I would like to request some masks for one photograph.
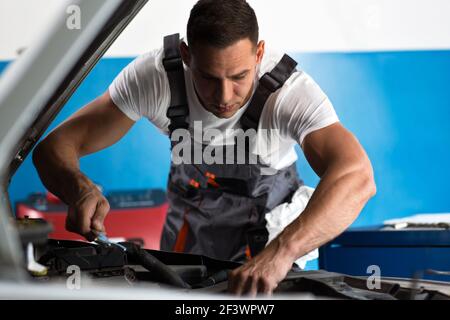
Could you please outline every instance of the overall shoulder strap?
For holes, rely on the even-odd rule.
[[[179,48],[179,33],[170,35],[164,37],[164,52],[163,65],[168,77],[171,97],[170,104],[166,114],[170,121],[169,132],[170,136],[174,130],[180,128],[187,129],[189,125],[186,121],[189,111],[187,100],[183,64]]]
[[[285,82],[292,74],[296,69],[297,62],[285,53],[282,58],[272,70],[266,73],[260,78],[259,83],[256,89],[249,106],[242,116],[240,122],[244,130],[252,128],[257,130],[260,117],[265,104],[269,96],[274,92],[283,86]]]

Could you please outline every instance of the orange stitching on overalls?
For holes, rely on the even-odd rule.
[[[216,176],[213,173],[207,172],[206,171],[205,175],[207,178],[207,183],[211,185],[216,188],[220,187],[220,186],[215,180]]]
[[[185,252],[184,251],[186,242],[189,226],[187,219],[187,215],[190,209],[186,208],[185,207],[183,218],[183,224],[179,232],[178,233],[175,244],[173,248],[173,251],[181,253]],[[196,180],[192,179],[191,179],[189,184],[193,187],[195,188],[199,188],[199,184]],[[203,196],[201,196],[199,202],[198,206],[200,207],[203,199]]]

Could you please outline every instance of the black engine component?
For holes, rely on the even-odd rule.
[[[83,271],[89,272],[95,276],[122,276],[127,273],[135,266],[139,266],[145,269],[145,273],[141,271],[134,272],[134,276],[139,280],[153,281],[185,289],[191,289],[193,284],[197,287],[204,287],[207,282],[201,283],[217,271],[232,269],[241,264],[232,262],[215,260],[202,256],[143,249],[136,243],[124,242],[119,243],[127,249],[125,251],[118,246],[106,246],[78,241],[64,240],[54,240],[50,239],[38,262],[49,268],[48,275],[65,275],[69,266],[76,265]],[[225,276],[215,279],[214,283],[227,280],[225,271]]]
[[[77,265],[82,271],[90,271],[99,270],[107,268],[123,268],[127,263],[127,257],[124,251],[114,246],[108,247],[86,243],[79,241],[50,240],[46,252],[39,258],[38,262],[48,267],[50,272],[59,274],[66,273],[67,268],[72,265]]]
[[[57,274],[61,275],[66,273],[67,268],[72,265],[76,265],[83,271],[97,277],[108,277],[123,276],[134,281],[149,281],[173,286],[178,288],[192,290],[200,290],[210,288],[217,292],[226,293],[226,285],[222,285],[228,280],[228,271],[234,269],[243,264],[235,262],[218,260],[199,255],[143,249],[138,245],[130,242],[119,243],[127,249],[125,250],[116,245],[106,246],[78,241],[60,240],[49,240],[47,247],[39,262],[49,268],[49,276]],[[450,297],[442,292],[418,287],[414,289],[414,283],[405,278],[404,282],[411,284],[409,288],[395,283],[382,281],[379,289],[367,289],[367,279],[363,277],[354,277],[322,270],[312,271],[300,271],[292,269],[285,278],[278,286],[273,294],[310,293],[322,297],[331,297],[341,299],[368,300],[406,300],[410,299],[423,300],[450,300]]]

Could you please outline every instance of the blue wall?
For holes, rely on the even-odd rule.
[[[373,164],[377,186],[377,195],[370,201],[353,226],[371,225],[379,223],[386,219],[408,215],[420,212],[450,212],[450,194],[448,185],[450,180],[450,51],[420,51],[413,52],[346,53],[338,54],[309,54],[296,56],[301,66],[311,74],[329,96],[345,126],[354,132],[366,150]],[[300,164],[309,181],[316,181],[308,168]]]
[[[116,144],[95,154],[87,156],[81,159],[81,168],[91,179],[103,186],[106,192],[119,189],[152,188],[165,188],[170,162],[169,143],[147,120],[140,120],[125,137]],[[102,59],[92,71],[78,89],[52,124],[46,134],[79,108],[106,90],[109,84],[124,66],[125,67],[132,59]],[[25,198],[31,192],[45,191],[29,156],[13,178],[9,189],[12,202]]]
[[[450,51],[415,51],[409,52],[327,53],[294,54],[301,68],[310,73],[331,99],[343,124],[355,134],[367,151],[374,167],[378,190],[377,194],[364,209],[354,226],[370,225],[380,223],[385,219],[423,212],[450,212],[450,200],[448,184],[450,180],[450,135],[448,123],[450,119]],[[115,145],[94,155],[82,159],[81,165],[84,172],[108,191],[114,189],[156,187],[165,188],[169,163],[169,142],[145,120],[141,120],[132,129],[130,133]],[[106,58],[101,60],[70,100],[51,128],[105,90],[114,77],[131,59],[118,59]],[[31,192],[44,191],[29,157],[13,178],[10,188],[12,202],[25,197]],[[318,179],[300,154],[299,170],[307,184],[316,186]],[[6,64],[0,62],[0,70]]]

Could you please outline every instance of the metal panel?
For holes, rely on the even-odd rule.
[[[80,0],[76,1],[68,1],[66,5],[75,5],[80,8],[82,25],[80,29],[69,29],[66,23],[67,13],[63,11],[55,19],[34,47],[29,48],[14,62],[9,65],[0,78],[0,180],[1,184],[0,205],[0,277],[7,279],[21,279],[24,275],[9,271],[23,269],[20,264],[22,260],[22,254],[17,235],[11,221],[12,214],[7,189],[12,172],[17,168],[67,100],[86,75],[123,29],[146,2],[146,0],[137,1],[129,0]]]

